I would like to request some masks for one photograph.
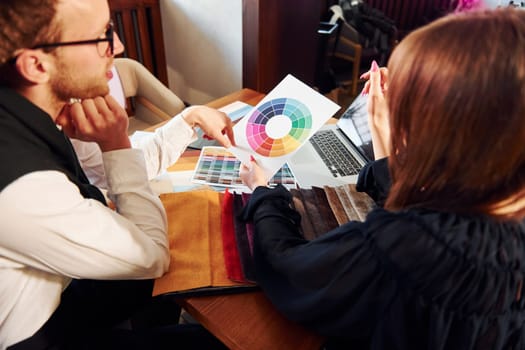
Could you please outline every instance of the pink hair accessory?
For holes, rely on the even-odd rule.
[[[483,1],[484,0],[459,0],[454,12],[459,13],[457,12],[462,12],[474,10],[482,9],[485,7]]]

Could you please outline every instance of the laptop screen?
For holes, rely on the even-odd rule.
[[[350,141],[355,145],[362,156],[369,161],[374,160],[374,155],[373,151],[371,133],[368,125],[367,108],[367,101],[368,97],[365,95],[359,94],[341,116],[337,124],[337,125]]]

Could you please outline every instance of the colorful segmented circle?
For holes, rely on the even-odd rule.
[[[251,148],[258,154],[268,157],[276,157],[285,155],[297,149],[308,136],[312,127],[312,117],[309,110],[304,104],[297,100],[289,98],[278,98],[266,102],[260,106],[252,113],[247,122],[246,131],[246,137]],[[274,138],[269,135],[268,125],[271,119],[276,117],[281,118],[283,117],[288,118],[290,123],[288,123],[289,131],[279,138]]]

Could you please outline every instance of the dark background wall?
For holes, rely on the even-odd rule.
[[[243,0],[243,87],[251,88],[266,93],[270,91],[277,83],[289,73],[294,75],[309,85],[314,86],[320,46],[320,37],[317,33],[319,21],[326,18],[328,8],[338,0]],[[367,4],[381,11],[396,22],[400,39],[412,30],[446,13],[451,9],[450,0],[365,0]]]
[[[243,0],[243,86],[267,93],[272,88],[290,72],[307,84],[313,84],[317,53],[317,29],[320,18],[325,6],[324,1],[314,0]]]
[[[399,31],[400,36],[402,37],[412,30],[421,26],[441,16],[451,10],[451,0],[366,0],[365,2],[371,6],[381,11],[386,15],[395,21]]]

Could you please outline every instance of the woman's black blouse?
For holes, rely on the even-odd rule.
[[[243,213],[245,219],[253,220],[255,227],[254,256],[258,282],[268,297],[285,316],[337,342],[346,344],[355,349],[525,349],[525,321],[523,280],[525,272],[525,223],[495,221],[488,216],[466,215],[421,209],[392,212],[379,208],[373,210],[364,222],[349,222],[312,241],[304,240],[299,231],[299,214],[291,208],[291,195],[283,186],[272,189],[258,187]],[[389,184],[386,159],[370,163],[361,173],[358,187],[370,194],[379,202],[385,198]]]

